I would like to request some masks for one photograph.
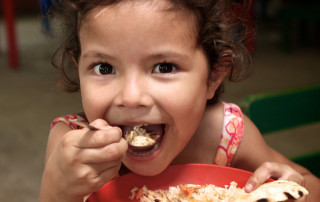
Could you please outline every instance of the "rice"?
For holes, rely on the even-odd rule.
[[[142,129],[142,125],[138,125],[140,126],[135,126],[134,125],[133,130],[131,130],[129,134],[127,134],[125,138],[127,142],[131,145],[136,146],[144,146],[153,145],[159,137],[159,135],[155,135],[147,132],[143,127]]]
[[[243,189],[238,188],[236,182],[231,182],[229,186],[225,186],[224,188],[215,186],[211,184],[205,185],[198,185],[190,184],[174,186],[170,186],[167,190],[157,189],[159,190],[149,190],[145,185],[141,188],[135,187],[131,190],[131,195],[128,199],[135,200],[140,200],[140,202],[152,202],[156,201],[167,202],[175,202],[202,201],[213,202],[217,201],[221,202],[234,201],[236,200],[236,196],[245,193]]]

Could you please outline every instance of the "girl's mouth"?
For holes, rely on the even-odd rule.
[[[128,144],[128,152],[133,155],[140,156],[145,156],[149,155],[155,151],[160,147],[165,132],[164,125],[162,124],[155,125],[151,125],[143,124],[145,125],[129,126],[121,126],[123,138],[127,140]]]

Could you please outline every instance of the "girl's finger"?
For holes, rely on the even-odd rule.
[[[122,139],[122,133],[120,128],[116,127],[110,127],[112,128],[108,128],[101,130],[96,130],[82,129],[83,133],[78,138],[77,136],[74,142],[74,146],[75,146],[79,148],[98,148],[103,147],[110,144],[118,142]]]
[[[283,165],[284,168],[285,166],[286,172],[285,172],[278,178],[281,179],[286,180],[293,181],[303,186],[304,186],[304,177],[299,173],[289,166],[287,165]]]
[[[100,184],[98,185],[100,189],[105,183],[106,183],[111,180],[117,177],[118,175],[119,170],[121,166],[121,165],[120,163],[119,165],[112,167],[108,169],[104,170],[98,174],[97,180],[99,180]]]
[[[83,163],[88,164],[97,164],[109,162],[117,160],[122,158],[126,152],[128,147],[128,145],[126,141],[122,138],[119,142],[112,143],[106,146],[98,148],[87,148],[82,150],[81,153],[81,158]]]
[[[79,189],[83,189],[82,193],[83,192],[87,192],[87,193],[94,192],[98,190],[107,182],[113,179],[118,176],[118,172],[120,168],[121,164],[121,161],[115,161],[113,162],[109,162],[104,164],[100,164],[86,165],[83,166],[75,172],[73,173],[74,177],[78,182],[78,186],[80,185]],[[88,192],[88,186],[90,191]]]
[[[115,168],[119,168],[117,167],[121,166],[121,159],[117,159],[117,160],[104,163],[94,164],[88,164],[86,165],[90,167],[95,171],[95,175],[98,176],[102,173],[108,170],[113,170]]]
[[[90,123],[90,125],[94,127],[102,130],[107,129],[111,127],[105,120],[101,119],[96,119],[96,120]]]
[[[245,190],[246,192],[250,192],[254,190],[261,185],[267,181],[270,177],[274,177],[281,176],[281,173],[275,171],[280,171],[279,166],[279,164],[270,162],[265,162],[258,168],[248,180],[245,186]]]

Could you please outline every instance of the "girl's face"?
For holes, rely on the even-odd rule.
[[[81,24],[79,34],[81,46],[81,53],[78,64],[83,106],[89,122],[99,118],[105,119],[111,126],[118,126],[123,129],[127,126],[131,126],[144,124],[151,125],[163,134],[160,142],[154,150],[141,152],[133,151],[128,151],[123,159],[123,163],[132,171],[142,175],[155,175],[163,171],[182,150],[186,145],[195,131],[201,119],[206,104],[206,100],[214,95],[214,90],[219,83],[211,83],[209,88],[207,83],[208,73],[208,63],[202,48],[197,45],[195,36],[196,30],[195,20],[192,14],[185,11],[167,10],[168,2],[158,1],[127,1],[111,6],[97,7],[90,11]]]

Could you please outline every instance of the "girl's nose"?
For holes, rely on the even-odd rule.
[[[151,107],[153,104],[153,100],[150,94],[149,93],[149,89],[150,89],[145,80],[146,79],[140,78],[142,77],[134,76],[136,77],[125,78],[124,77],[120,83],[118,93],[114,101],[117,106],[132,108],[141,107]]]

